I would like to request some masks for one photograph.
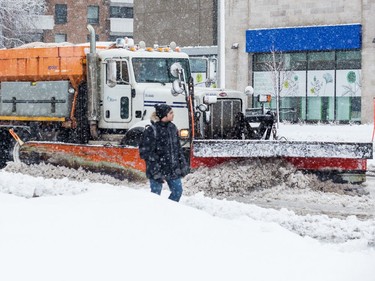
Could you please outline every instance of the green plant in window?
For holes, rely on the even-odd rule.
[[[347,78],[348,83],[352,84],[356,82],[356,75],[354,71],[349,71],[346,78]]]
[[[309,84],[311,84],[310,93],[314,95],[319,95],[321,89],[323,84],[323,82],[319,82],[321,81],[315,76],[314,75],[313,81]]]
[[[296,75],[293,71],[290,71],[283,73],[281,80],[282,89],[281,90],[283,95],[287,95],[292,96],[298,94],[299,89],[298,80],[298,75]]]
[[[361,84],[360,73],[356,73],[355,71],[349,71],[346,76],[346,77],[348,84],[349,85],[342,85],[343,89],[342,96],[356,96],[359,94],[360,96]],[[359,76],[358,78],[356,77]]]

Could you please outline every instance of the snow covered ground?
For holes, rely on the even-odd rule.
[[[146,183],[132,183],[85,172],[47,166],[25,167],[21,165],[11,164],[0,172],[0,280],[14,281],[33,280],[70,280],[289,280],[338,280],[342,281],[363,280],[373,281],[375,274],[375,178],[370,177],[367,183],[358,188],[364,192],[343,193],[334,188],[332,192],[323,192],[315,186],[317,182],[298,174],[294,176],[288,173],[288,181],[254,190],[244,195],[229,196],[229,191],[219,195],[198,186],[218,177],[215,173],[225,170],[200,170],[184,179],[185,192],[180,203],[170,202],[166,188],[160,197],[150,193]],[[371,142],[372,125],[351,126],[281,125],[279,134],[291,140],[326,140]],[[227,167],[225,176],[234,171]],[[239,182],[248,180],[240,176]],[[370,159],[370,168],[375,167]]]

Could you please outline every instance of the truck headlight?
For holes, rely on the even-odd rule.
[[[181,129],[179,133],[181,139],[185,139],[189,138],[189,130],[187,129]]]
[[[208,106],[205,104],[200,104],[198,107],[198,109],[202,112],[208,111]]]
[[[215,95],[205,95],[203,99],[203,102],[206,104],[212,104],[217,102],[217,96]]]

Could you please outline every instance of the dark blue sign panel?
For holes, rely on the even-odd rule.
[[[274,51],[284,52],[291,51],[317,51],[340,50],[361,49],[361,24],[353,24],[349,25],[321,26],[281,28],[248,30],[246,30],[246,52],[251,53],[268,53]]]

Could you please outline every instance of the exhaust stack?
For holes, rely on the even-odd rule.
[[[91,25],[87,25],[87,28],[90,34],[90,53],[86,54],[87,62],[87,82],[88,100],[87,115],[90,127],[90,134],[93,139],[98,139],[98,131],[99,109],[99,73],[98,56],[96,52],[96,48],[95,31]]]

